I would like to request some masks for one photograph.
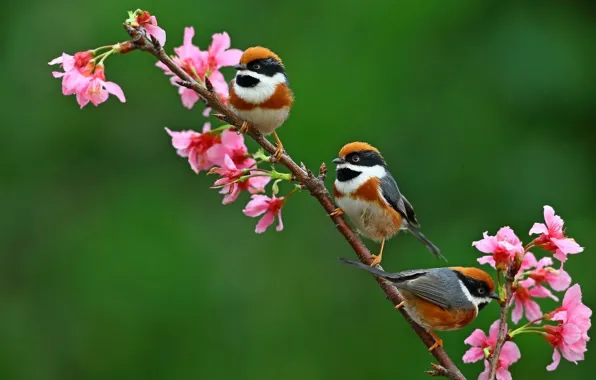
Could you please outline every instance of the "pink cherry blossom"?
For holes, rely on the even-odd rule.
[[[241,191],[247,191],[253,194],[263,192],[266,185],[270,180],[270,176],[266,176],[259,172],[237,167],[229,155],[225,154],[222,167],[216,167],[210,170],[210,173],[214,173],[218,174],[222,177],[214,183],[214,187],[222,187],[221,194],[226,194],[222,202],[224,204],[228,204],[234,202],[237,198]],[[243,180],[239,180],[244,176],[248,176],[252,175],[255,177],[250,177]]]
[[[264,214],[257,224],[255,232],[258,233],[263,233],[274,221],[276,215],[279,222],[276,228],[277,232],[283,230],[283,226],[281,212],[284,202],[284,198],[276,198],[274,195],[272,199],[264,195],[252,195],[252,200],[248,203],[243,211],[245,215],[252,217],[256,217]]]
[[[149,36],[153,36],[159,43],[161,46],[165,45],[166,39],[166,32],[162,28],[158,26],[156,17],[151,15],[148,11],[142,11],[136,18],[136,22],[142,27],[143,27]]]
[[[464,363],[471,363],[476,362],[485,358],[484,349],[488,348],[491,352],[495,350],[499,327],[499,322],[497,319],[490,327],[488,337],[481,329],[477,329],[463,342],[472,346],[463,356]],[[511,341],[507,341],[503,345],[497,366],[497,379],[502,380],[506,380],[511,379],[511,375],[508,369],[510,365],[518,361],[521,356],[519,349],[515,343]],[[479,379],[488,379],[490,364],[488,360],[484,360],[485,366],[485,370],[480,374]]]
[[[514,292],[511,298],[511,302],[515,305],[511,315],[512,321],[517,324],[521,319],[524,313],[529,322],[540,318],[543,315],[539,305],[531,298],[544,298],[549,297],[557,300],[557,298],[545,288],[541,286],[534,286],[535,284],[534,280],[529,279],[525,282],[521,282],[514,288]]]
[[[540,287],[543,283],[547,283],[556,291],[562,291],[568,288],[571,282],[571,277],[562,267],[559,269],[555,269],[550,266],[554,263],[550,257],[545,257],[537,261],[534,255],[530,252],[525,254],[525,256],[520,267],[519,276],[525,275],[529,278],[518,282],[526,287],[533,285]],[[551,294],[549,297],[557,301],[559,300]],[[532,268],[536,268],[529,272],[528,270]]]
[[[104,102],[108,99],[109,94],[115,95],[121,102],[126,102],[126,99],[120,86],[113,82],[106,81],[104,69],[104,65],[100,64],[96,66],[93,76],[89,82],[87,82],[85,86],[77,90],[76,95],[77,101],[82,108],[90,102],[96,106]]]
[[[561,355],[567,360],[577,363],[577,361],[584,359],[584,354],[587,350],[586,345],[590,338],[587,333],[591,326],[591,309],[582,303],[582,295],[580,286],[577,284],[568,289],[564,297],[562,306],[554,311],[548,314],[553,321],[557,321],[560,323],[554,326],[550,325],[545,327],[546,334],[546,339],[554,349],[553,356],[553,363],[546,367],[550,372],[557,368],[560,361]]]
[[[74,95],[87,85],[92,78],[92,74],[95,68],[95,64],[92,60],[94,56],[93,51],[86,51],[84,52],[79,52],[72,56],[65,53],[49,62],[50,65],[60,64],[65,72],[54,71],[52,74],[55,78],[62,78],[62,91],[64,95]]]
[[[249,157],[248,156],[248,149],[245,144],[244,140],[244,136],[229,130],[223,131],[221,136],[222,140],[220,144],[214,146],[207,151],[207,156],[209,160],[219,166],[224,166],[224,158],[226,155],[230,157],[237,168],[241,169],[250,168],[255,164],[255,160]]]
[[[495,268],[505,268],[516,255],[523,255],[524,249],[520,240],[511,228],[506,226],[501,228],[497,233],[496,236],[489,236],[485,231],[483,235],[483,239],[472,243],[478,250],[484,253],[490,253],[491,255],[482,257],[477,260],[481,264],[488,264]]]
[[[228,85],[222,73],[217,70],[221,67],[233,65],[238,62],[239,57],[237,49],[226,50],[229,46],[229,37],[226,32],[224,37],[218,37],[214,36],[214,42],[207,52],[203,52],[196,46],[192,42],[195,32],[193,27],[186,27],[184,33],[184,38],[183,45],[174,49],[176,56],[172,58],[180,67],[194,79],[200,82],[204,82],[207,76],[214,89],[222,101],[226,104],[228,96]],[[195,91],[178,85],[177,83],[178,79],[163,63],[159,62],[156,65],[164,70],[166,75],[172,76],[171,83],[179,88],[179,92],[183,105],[190,110],[200,98]],[[226,41],[225,36],[227,36],[227,46]]]
[[[207,64],[207,72],[214,72],[218,70],[222,67],[231,66],[238,64],[243,51],[236,49],[230,49],[231,41],[228,33],[224,32],[222,33],[217,33],[212,36],[212,42],[207,51],[202,53],[204,60]]]
[[[188,161],[193,171],[198,174],[202,170],[206,170],[210,168],[215,164],[207,158],[207,151],[215,145],[221,143],[221,137],[217,134],[210,132],[210,123],[205,123],[202,133],[189,130],[177,132],[164,128],[172,138],[172,145],[177,150],[177,154],[182,157],[188,157]]]
[[[582,252],[583,248],[571,238],[565,237],[564,223],[563,219],[557,215],[551,206],[546,205],[544,208],[544,216],[546,224],[542,223],[535,223],[529,232],[530,235],[537,234],[542,234],[534,240],[534,244],[550,251],[554,252],[554,257],[563,262],[565,262],[568,254],[576,254]]]

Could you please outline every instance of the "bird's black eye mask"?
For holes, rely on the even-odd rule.
[[[261,59],[257,59],[250,62],[246,65],[248,70],[264,75],[271,77],[278,73],[282,73],[287,78],[284,68],[281,63],[274,59],[275,58],[269,58]]]
[[[364,166],[371,167],[379,165],[380,166],[386,167],[386,163],[379,153],[372,151],[360,151],[356,152],[353,152],[347,155],[345,159],[347,163],[354,165]]]

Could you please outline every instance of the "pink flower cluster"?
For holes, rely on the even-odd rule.
[[[514,305],[511,315],[512,321],[517,324],[524,315],[529,322],[513,331],[509,331],[509,336],[514,337],[523,333],[541,333],[554,349],[553,363],[546,367],[550,372],[558,366],[561,356],[572,362],[583,360],[589,338],[587,333],[591,325],[591,310],[581,302],[581,290],[579,284],[569,287],[572,281],[570,276],[562,267],[568,255],[582,252],[583,248],[573,239],[566,236],[562,220],[550,206],[544,206],[545,223],[535,223],[530,231],[530,235],[539,234],[526,248],[510,227],[502,227],[495,236],[490,236],[485,232],[482,240],[472,243],[480,252],[490,254],[477,259],[480,264],[488,264],[502,273],[512,272],[517,273],[512,284],[513,293],[509,300]],[[497,320],[491,327],[488,337],[480,330],[475,331],[464,342],[473,346],[463,357],[463,361],[467,363],[478,361],[494,351],[499,324]],[[521,358],[519,350],[513,342],[507,341],[503,347],[497,366],[497,380],[512,379],[507,367]],[[559,298],[552,293],[551,289],[558,292],[566,291],[561,307],[544,315],[535,298],[549,298],[558,302]],[[554,258],[560,260],[560,268],[553,268],[553,258],[545,257],[538,260],[532,252],[527,251],[534,247],[540,247],[553,254]],[[488,379],[489,361],[485,359],[485,370],[478,379]],[[544,321],[553,321],[555,325],[539,325]]]
[[[212,174],[217,174],[221,177],[214,183],[214,187],[221,188],[220,194],[224,194],[222,204],[229,204],[236,201],[241,192],[248,192],[253,196],[243,211],[245,215],[252,217],[263,216],[257,224],[255,232],[262,233],[274,222],[275,216],[280,220],[276,230],[280,232],[283,228],[281,212],[285,199],[257,194],[264,192],[266,186],[271,180],[270,176],[258,170],[255,160],[248,154],[248,150],[244,142],[244,136],[228,129],[212,131],[209,123],[205,123],[202,133],[190,130],[177,132],[166,129],[167,133],[171,136],[173,146],[181,157],[187,158],[192,170],[198,173],[203,170],[208,170]]]
[[[478,380],[488,380],[490,368],[489,360],[486,360],[484,351],[486,348],[490,352],[495,351],[499,327],[499,322],[497,319],[490,327],[488,337],[481,329],[476,329],[463,343],[473,346],[464,355],[462,359],[464,363],[472,363],[484,359],[485,369],[479,376]],[[497,366],[496,376],[498,380],[511,380],[512,378],[509,368],[510,365],[515,363],[521,358],[521,354],[519,348],[514,342],[508,341],[503,345]]]
[[[236,65],[239,61],[242,53],[239,49],[230,49],[231,43],[229,35],[225,32],[212,35],[212,42],[207,51],[202,51],[196,46],[192,42],[195,32],[193,27],[186,27],[184,33],[183,45],[174,49],[176,56],[172,59],[194,79],[200,82],[204,82],[205,78],[209,78],[215,90],[223,102],[227,102],[228,94],[228,85],[223,75],[219,70],[223,67]],[[162,62],[158,62],[156,66],[164,70],[165,74],[171,77],[171,83],[179,88],[179,92],[183,105],[190,110],[200,98],[194,90],[177,85],[178,77],[166,66]]]
[[[94,55],[93,51],[87,51],[83,52],[79,52],[72,56],[65,53],[49,62],[50,65],[60,64],[65,72],[54,71],[52,74],[56,78],[62,78],[62,91],[64,95],[76,95],[77,102],[82,108],[90,102],[96,106],[106,101],[110,93],[114,95],[122,102],[126,101],[124,94],[120,86],[113,82],[106,81],[104,65],[100,63],[96,65],[94,61]]]

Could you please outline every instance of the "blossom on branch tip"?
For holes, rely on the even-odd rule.
[[[237,168],[242,169],[250,168],[255,164],[255,160],[249,157],[248,150],[244,141],[244,136],[228,129],[222,132],[221,137],[221,144],[215,145],[207,151],[207,158],[216,165],[223,166],[225,156],[229,156]]]
[[[269,176],[259,172],[237,167],[229,155],[225,154],[222,167],[215,167],[210,170],[209,174],[218,174],[222,177],[214,183],[214,187],[222,187],[221,194],[225,194],[222,204],[228,204],[234,202],[237,198],[241,191],[247,191],[253,194],[263,192],[266,185],[270,180]]]
[[[580,286],[576,284],[567,290],[561,307],[548,314],[552,321],[559,321],[558,325],[551,325],[545,326],[546,335],[545,337],[554,349],[553,356],[553,362],[545,368],[550,371],[555,370],[558,366],[560,361],[561,355],[567,360],[576,363],[584,358],[584,354],[587,350],[587,343],[590,339],[587,333],[591,326],[591,318],[592,310],[582,303],[582,295]]]
[[[537,261],[534,255],[530,251],[524,255],[517,277],[520,278],[519,283],[528,288],[533,285],[539,286],[543,283],[547,283],[553,289],[556,291],[564,291],[571,285],[571,277],[563,268],[557,269],[552,268],[553,260],[549,257],[545,257]],[[547,295],[557,301],[559,299],[551,295]],[[527,275],[528,279],[522,279]]]
[[[92,74],[95,68],[95,65],[93,61],[94,55],[92,51],[77,52],[74,56],[64,53],[60,56],[49,62],[49,65],[53,65],[60,64],[65,72],[54,71],[52,74],[55,78],[62,78],[62,89],[63,95],[72,95],[77,93],[81,89],[86,86],[91,79]]]
[[[582,252],[583,248],[571,238],[565,237],[564,222],[560,216],[556,215],[554,209],[550,206],[546,205],[544,208],[544,215],[545,223],[535,223],[529,232],[530,235],[537,234],[541,235],[533,241],[533,245],[540,246],[554,253],[554,257],[563,262],[565,262],[568,254],[576,254]]]
[[[108,99],[109,94],[116,96],[122,103],[126,102],[126,99],[120,86],[113,82],[106,81],[104,67],[102,64],[96,66],[92,79],[83,86],[77,90],[76,95],[77,101],[82,108],[90,102],[96,106],[104,102]]]
[[[236,49],[230,49],[231,41],[228,33],[224,32],[222,33],[217,33],[212,36],[212,42],[207,52],[202,52],[203,58],[206,63],[208,73],[209,72],[213,72],[218,70],[222,67],[231,66],[238,64],[243,51]]]
[[[504,269],[517,255],[521,256],[524,252],[524,249],[520,240],[515,234],[513,230],[509,227],[503,227],[497,232],[496,236],[489,236],[487,232],[483,232],[483,239],[472,243],[480,252],[486,253],[490,253],[491,255],[478,258],[477,261],[481,264],[488,264],[495,268]]]
[[[521,319],[524,313],[529,322],[540,318],[543,315],[539,305],[531,298],[543,298],[550,297],[556,299],[548,290],[540,286],[533,286],[534,284],[533,280],[523,284],[520,283],[515,287],[510,302],[515,305],[511,315],[512,321],[517,324]]]
[[[166,41],[166,32],[162,28],[158,26],[157,22],[156,17],[151,15],[148,11],[141,11],[136,17],[136,21],[139,25],[145,29],[147,35],[152,36],[158,41],[161,46],[164,46]]]
[[[172,138],[172,145],[177,150],[177,154],[182,157],[188,157],[188,161],[193,171],[198,174],[202,170],[206,170],[210,168],[214,165],[207,157],[207,151],[215,145],[221,143],[221,136],[210,131],[210,123],[205,123],[203,129],[202,133],[200,133],[190,130],[176,132],[166,128],[165,129]]]
[[[479,380],[488,379],[490,368],[490,362],[485,359],[484,349],[486,349],[491,353],[495,351],[499,328],[499,319],[490,326],[488,337],[481,329],[477,329],[463,342],[472,346],[463,356],[464,363],[472,363],[484,359],[485,369],[479,376]],[[506,341],[502,348],[497,367],[497,379],[502,380],[506,380],[511,379],[511,375],[508,369],[510,365],[518,361],[521,356],[519,349],[515,343],[511,341]]]
[[[255,232],[258,233],[263,233],[274,222],[276,215],[278,218],[278,224],[275,231],[279,231],[283,230],[283,224],[281,214],[281,210],[283,206],[285,198],[277,198],[274,196],[270,198],[264,195],[252,195],[251,199],[243,211],[246,216],[253,217],[264,215],[257,224]]]

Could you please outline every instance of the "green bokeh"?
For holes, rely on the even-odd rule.
[[[229,31],[234,48],[267,45],[283,57],[297,98],[292,116],[279,132],[289,153],[312,168],[331,160],[346,141],[365,140],[379,147],[402,189],[416,208],[425,233],[455,265],[475,265],[478,254],[470,245],[486,230],[493,233],[502,225],[511,225],[524,240],[532,223],[542,218],[542,205],[551,204],[564,218],[570,234],[588,249],[565,266],[583,288],[585,304],[595,306],[593,232],[596,228],[593,130],[596,120],[596,9],[593,2],[403,2],[245,1],[125,2],[109,0],[94,3],[32,0],[4,4],[2,15],[2,136],[0,148],[0,378],[34,380],[101,379],[351,379],[383,378],[424,379],[432,358],[403,319],[393,311],[369,276],[338,264],[337,256],[355,257],[316,202],[308,194],[295,195],[284,210],[285,231],[254,234],[255,220],[241,214],[246,196],[233,205],[221,206],[221,196],[209,188],[214,178],[194,175],[184,160],[176,156],[163,129],[200,129],[202,105],[191,111],[184,109],[176,92],[148,54],[137,52],[108,59],[107,77],[121,85],[129,101],[121,105],[115,98],[100,106],[79,110],[74,98],[60,96],[60,86],[46,63],[63,51],[74,52],[127,39],[120,25],[129,9],[140,7],[150,10],[168,32],[167,50],[181,44],[183,27],[195,26],[195,43],[206,49],[214,32]],[[511,368],[514,378],[593,378],[596,366],[591,349],[579,366],[563,361],[556,373],[545,372],[553,350],[538,336],[521,336],[522,360]],[[388,242],[383,266],[391,270],[442,265],[409,235]],[[486,329],[498,315],[497,305],[490,305],[471,327],[442,335],[448,352],[470,379],[482,371],[482,364],[461,364],[465,339],[474,328]],[[556,307],[553,301],[544,301],[544,311]],[[232,69],[223,72],[231,80]]]

